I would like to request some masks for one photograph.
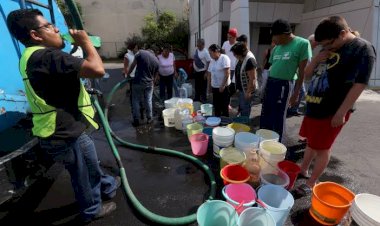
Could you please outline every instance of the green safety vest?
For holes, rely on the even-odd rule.
[[[38,96],[31,85],[26,71],[27,67],[27,63],[31,55],[36,51],[45,48],[40,46],[33,46],[25,49],[21,57],[19,64],[20,68],[20,72],[22,76],[25,88],[26,96],[32,112],[33,116],[32,120],[33,122],[33,127],[32,131],[34,135],[40,137],[45,138],[51,136],[55,132],[56,126],[56,117],[57,113],[56,108],[46,103],[45,100]],[[82,83],[80,85],[80,91],[77,104],[78,104],[78,108],[85,117],[93,127],[97,129],[99,128],[98,124],[93,120],[95,112],[91,104],[90,96],[85,89]]]

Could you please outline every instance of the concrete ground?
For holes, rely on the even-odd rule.
[[[202,172],[194,164],[175,158],[132,150],[119,146],[119,152],[126,171],[130,186],[137,197],[147,208],[156,213],[171,217],[182,216],[194,213],[207,196],[209,187]],[[344,185],[355,193],[369,193],[380,195],[380,156],[378,152],[380,145],[378,134],[380,130],[380,123],[378,116],[380,109],[380,95],[372,91],[365,91],[357,103],[357,110],[352,116],[349,122],[342,131],[333,148],[333,155],[326,171],[320,179],[322,181],[332,181]],[[49,172],[18,201],[4,206],[0,206],[0,225],[16,225],[16,223],[32,225],[78,225],[75,215],[77,210],[68,173],[56,164]],[[189,143],[185,135],[173,128],[165,128],[162,121],[156,120],[153,126],[142,126],[136,129],[131,126],[130,106],[125,87],[116,93],[110,113],[110,124],[115,133],[122,138],[134,143],[168,148],[191,154]],[[117,204],[117,210],[108,217],[92,222],[88,225],[96,226],[100,225],[115,226],[123,225],[134,226],[154,224],[145,220],[133,210],[120,189],[114,200]],[[300,163],[304,147],[298,141],[298,132],[302,117],[303,116],[288,118],[285,143],[289,151],[288,157]],[[114,175],[118,173],[117,165],[104,137],[103,130],[99,130],[93,134],[101,164],[105,171]],[[310,218],[307,211],[310,205],[310,196],[296,200],[285,225],[319,225]],[[106,64],[110,78],[100,82],[101,88],[106,94],[117,82],[122,80],[121,70],[122,64]],[[200,159],[213,169],[215,176],[219,178],[217,161],[211,154]],[[252,129],[257,130],[260,111],[260,105],[253,108]],[[219,189],[222,188],[220,178],[218,181]],[[302,178],[297,184],[303,183]]]

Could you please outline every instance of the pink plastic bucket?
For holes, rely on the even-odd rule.
[[[206,154],[208,146],[209,136],[206,134],[202,133],[198,133],[190,136],[190,141],[193,154],[199,156]]]
[[[256,200],[256,193],[255,191],[249,184],[245,183],[241,183],[239,184],[229,184],[225,186],[222,190],[222,193],[227,202],[234,206],[238,214],[239,214],[247,208],[250,207],[255,204]]]

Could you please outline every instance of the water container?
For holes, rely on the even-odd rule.
[[[228,147],[232,145],[234,140],[235,131],[233,129],[226,127],[217,127],[213,129],[213,136],[212,134],[213,140],[213,146],[214,156],[219,157],[219,153],[222,148]]]
[[[185,108],[189,109],[190,114],[194,113],[193,112],[193,100],[189,98],[180,98],[177,103],[177,105],[178,107],[183,109]]]
[[[182,130],[182,120],[187,116],[189,116],[189,110],[187,109],[181,109],[177,108],[175,112],[174,118],[175,122],[175,128],[178,130]]]
[[[227,147],[229,148],[225,148],[221,149],[220,153],[220,168],[222,168],[226,165],[231,164],[243,165],[246,159],[246,157],[245,153],[240,151],[237,149],[233,147]]]
[[[219,126],[219,125],[221,122],[221,118],[219,117],[209,117],[205,120],[207,121],[205,122],[207,126],[214,127]]]
[[[180,98],[174,97],[170,99],[164,101],[164,104],[166,109],[171,108],[175,108],[177,107],[177,103],[179,99]]]
[[[193,92],[192,91],[192,85],[189,83],[184,83],[181,87],[181,88],[184,87],[187,91],[187,97],[191,97]]]
[[[191,116],[189,115],[185,115],[183,119],[182,120],[182,130],[184,134],[187,134],[187,125],[192,124],[193,122],[193,120]]]
[[[179,90],[179,97],[182,98],[188,98],[189,97],[187,91],[188,90],[184,87],[180,87]]]
[[[195,116],[193,120],[195,120],[193,121],[201,124],[204,125],[206,120],[207,119],[203,116],[202,115],[200,111],[198,111],[196,116]]]
[[[176,109],[177,108],[171,108],[167,109],[164,109],[162,112],[164,120],[164,125],[167,127],[174,127],[175,125],[175,120],[174,116]]]
[[[285,157],[287,149],[284,145],[278,142],[271,140],[265,140],[260,143],[260,157],[261,157],[260,161],[260,165],[263,170],[267,167],[277,167],[277,164],[285,159]]]
[[[252,133],[246,132],[237,132],[235,136],[234,146],[240,150],[240,151],[247,152],[258,149],[259,139],[260,138],[256,135]]]
[[[211,104],[203,104],[200,106],[202,114],[206,116],[212,116],[213,114],[213,105]]]

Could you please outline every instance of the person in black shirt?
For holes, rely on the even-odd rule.
[[[55,161],[63,163],[70,174],[72,184],[76,199],[79,205],[81,219],[86,222],[105,216],[117,208],[114,202],[102,204],[102,198],[107,199],[113,198],[120,183],[120,177],[117,178],[104,174],[100,168],[93,140],[86,134],[86,130],[92,127],[98,127],[97,123],[93,120],[94,112],[88,96],[79,78],[101,78],[105,73],[101,59],[93,46],[86,32],[81,30],[70,30],[71,35],[77,45],[81,47],[87,54],[86,59],[77,58],[62,51],[64,44],[57,27],[47,21],[39,10],[33,9],[22,9],[11,12],[7,18],[7,25],[12,35],[26,46],[20,61],[20,69],[28,99],[33,115],[33,134],[39,138],[41,146]]]
[[[301,166],[301,175],[309,177],[308,172],[310,164],[315,159],[314,167],[310,177],[305,184],[301,185],[295,190],[298,195],[303,195],[309,192],[325,169],[329,161],[331,153],[331,147],[342,128],[347,122],[352,111],[355,102],[367,85],[376,58],[376,54],[373,46],[367,41],[358,37],[352,32],[344,18],[337,16],[333,16],[322,20],[315,30],[315,40],[321,45],[323,50],[309,63],[305,69],[305,75],[312,78],[306,97],[306,113],[301,126],[300,133],[301,137],[306,138],[307,146]]]
[[[238,61],[235,70],[235,74],[236,88],[239,92],[239,105],[240,115],[249,117],[251,110],[251,105],[253,93],[258,90],[257,75],[256,71],[257,63],[253,54],[253,53],[248,50],[246,44],[242,42],[238,42],[233,46],[232,45],[231,50]]]

